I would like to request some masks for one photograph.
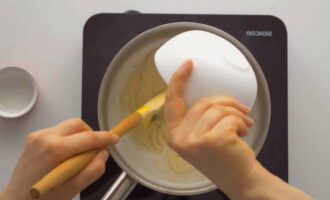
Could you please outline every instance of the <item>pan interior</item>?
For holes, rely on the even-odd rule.
[[[155,153],[146,148],[128,133],[128,134],[121,138],[120,142],[111,148],[112,154],[117,163],[131,176],[141,183],[155,190],[166,193],[173,194],[196,194],[206,192],[216,188],[211,181],[194,168],[185,173],[177,174],[169,165],[163,154]],[[181,28],[165,29],[170,31],[158,31],[150,32],[143,37],[139,36],[135,40],[135,42],[131,42],[122,49],[110,65],[102,84],[101,91],[103,95],[101,103],[102,111],[99,110],[100,126],[103,129],[109,129],[130,113],[131,110],[127,109],[123,103],[123,92],[130,76],[146,65],[154,68],[153,56],[156,50],[165,42],[173,36],[186,30],[197,29],[188,26],[183,29]],[[258,153],[260,150],[268,131],[270,116],[270,102],[267,84],[260,68],[257,64],[255,60],[247,59],[252,63],[258,82],[258,91],[255,104],[250,115],[255,121],[254,125],[250,130],[248,136],[242,138]],[[146,96],[146,101],[163,89],[160,87],[153,90],[154,94],[150,96]],[[203,30],[210,31],[218,34],[217,30],[209,29],[207,25]],[[141,87],[152,88],[152,83]],[[141,105],[145,102],[137,102],[137,106]],[[159,80],[154,81],[162,81],[159,75]],[[143,91],[134,91],[138,93]]]

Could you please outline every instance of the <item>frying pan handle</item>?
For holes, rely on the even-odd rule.
[[[136,185],[138,183],[130,177],[126,172],[122,172],[110,188],[102,198],[102,200],[125,200]]]

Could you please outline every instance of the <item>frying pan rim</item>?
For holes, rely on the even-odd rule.
[[[98,117],[99,125],[101,130],[107,130],[109,129],[105,115],[107,115],[104,108],[106,107],[106,102],[108,90],[106,90],[111,74],[114,74],[119,68],[118,63],[122,62],[121,59],[122,55],[127,55],[127,52],[132,51],[133,47],[142,40],[160,32],[169,31],[180,29],[184,31],[193,30],[205,30],[220,36],[229,41],[241,51],[247,59],[255,71],[257,76],[258,86],[258,92],[260,87],[264,87],[262,92],[265,92],[266,112],[266,123],[264,133],[259,137],[259,141],[254,149],[257,156],[262,148],[267,137],[270,124],[271,108],[271,103],[268,85],[265,77],[259,64],[253,55],[244,45],[231,35],[228,33],[212,26],[200,23],[192,22],[174,22],[165,24],[154,27],[143,32],[136,36],[123,46],[110,63],[103,77],[98,98]],[[162,186],[156,185],[145,179],[137,173],[131,168],[127,166],[125,159],[118,152],[115,147],[111,147],[111,152],[112,156],[118,165],[131,177],[139,183],[156,191],[173,195],[195,195],[205,193],[216,189],[217,187],[212,183],[204,187],[191,189],[178,189],[172,188],[170,189]],[[177,35],[180,32],[176,32]]]

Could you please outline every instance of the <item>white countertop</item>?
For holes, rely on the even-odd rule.
[[[283,20],[288,29],[289,41],[289,133],[289,182],[309,193],[318,199],[330,199],[330,172],[329,174],[330,158],[328,147],[330,140],[328,129],[330,122],[330,67],[328,61],[330,57],[330,22],[330,1],[322,0],[309,1],[305,0],[293,0],[289,1],[269,0],[259,1],[255,0],[245,1],[234,0],[230,1],[218,0],[207,0],[195,2],[190,0],[169,0],[165,1],[147,0],[132,1],[126,0],[116,1],[110,0],[90,1],[84,0],[58,1],[44,1],[40,0],[30,1],[11,0],[9,1],[1,0],[0,13],[0,67],[16,65],[25,68],[34,75],[39,85],[40,95],[37,103],[33,110],[25,116],[18,119],[0,119],[0,190],[4,187],[8,180],[18,157],[24,145],[25,136],[31,131],[51,126],[70,117],[80,117],[81,109],[82,38],[83,25],[88,18],[96,13],[107,12],[122,12],[129,9],[134,9],[146,13],[177,13],[216,14],[268,14],[277,16]]]

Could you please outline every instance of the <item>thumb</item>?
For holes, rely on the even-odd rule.
[[[171,79],[168,85],[168,88],[166,93],[165,112],[165,118],[167,126],[167,130],[170,130],[177,126],[182,120],[184,117],[186,109],[185,107],[185,103],[183,99],[183,97],[186,87],[186,83],[190,76],[192,72],[193,66],[193,62],[189,59],[184,62],[179,69],[176,70]]]

